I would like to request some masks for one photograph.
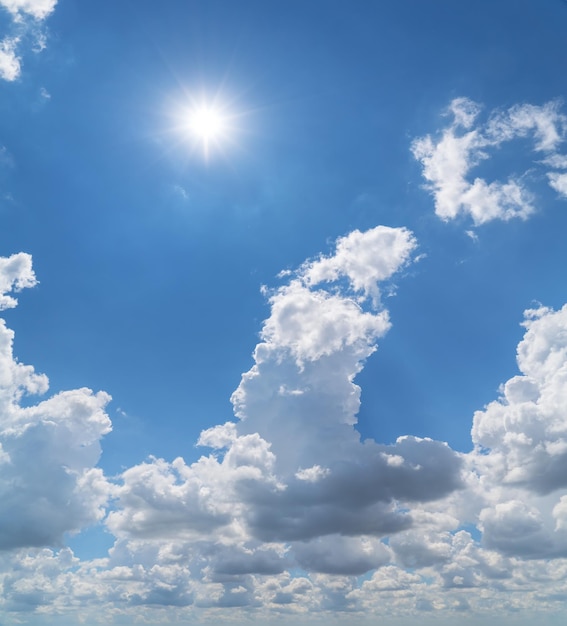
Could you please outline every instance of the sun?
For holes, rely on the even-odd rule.
[[[227,129],[227,121],[220,110],[213,107],[203,106],[190,112],[188,122],[189,130],[198,138],[204,141],[209,141],[219,139]]]
[[[170,121],[169,126],[166,132],[171,135],[173,141],[185,151],[188,146],[194,156],[198,156],[208,163],[214,157],[221,156],[224,160],[229,159],[234,150],[238,148],[239,142],[243,135],[247,133],[245,119],[250,113],[241,109],[239,98],[219,90],[212,92],[184,89],[166,102],[167,109],[166,114]]]
[[[204,102],[186,109],[185,116],[185,121],[184,125],[186,130],[193,141],[202,148],[205,158],[208,158],[212,149],[218,149],[229,140],[231,132],[231,117],[227,110],[217,105]]]

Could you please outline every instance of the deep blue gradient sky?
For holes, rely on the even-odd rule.
[[[412,257],[397,260],[399,272],[384,277],[381,305],[388,310],[392,328],[376,335],[377,352],[359,357],[350,377],[362,388],[357,428],[362,440],[394,445],[403,434],[447,443],[472,475],[485,476],[471,454],[473,413],[499,399],[499,386],[519,373],[515,352],[526,331],[523,310],[543,306],[559,311],[567,300],[567,181],[564,192],[550,187],[544,158],[565,155],[567,4],[559,0],[266,1],[265,0],[0,1],[0,26],[5,42],[19,35],[17,54],[22,61],[18,76],[0,80],[0,255],[23,252],[31,255],[39,285],[19,293],[17,310],[5,310],[6,325],[15,331],[14,356],[50,378],[50,393],[85,387],[112,395],[106,409],[113,431],[101,437],[99,467],[110,486],[104,511],[43,539],[6,540],[6,559],[19,558],[13,550],[45,547],[57,551],[68,541],[79,556],[106,558],[106,548],[118,539],[109,567],[164,566],[140,541],[181,542],[176,549],[190,561],[196,544],[179,523],[167,518],[142,532],[126,531],[134,516],[124,471],[182,456],[188,467],[209,450],[195,447],[202,431],[235,420],[230,396],[254,363],[253,355],[265,320],[277,314],[261,289],[265,285],[274,298],[291,279],[277,274],[335,254],[335,240],[380,226],[411,230],[417,242]],[[468,182],[519,180],[533,198],[534,211],[528,217],[474,221],[464,208],[455,219],[439,219],[432,187],[426,187],[425,161],[414,156],[416,141],[429,135],[434,143],[454,127],[460,137],[519,107],[555,102],[559,137],[552,150],[538,151],[535,125],[512,137],[481,145],[476,158],[469,154]],[[239,518],[240,539],[207,538],[210,562],[218,577],[196,573],[194,565],[183,589],[200,598],[196,585],[223,584],[217,546],[286,553],[287,566],[274,570],[234,569],[234,590],[238,572],[257,577],[238,584],[250,594],[242,604],[274,616],[264,586],[267,573],[307,578],[320,595],[344,578],[395,568],[433,580],[434,558],[419,571],[402,550],[365,568],[346,565],[353,547],[344,545],[344,563],[320,565],[308,542],[369,536],[387,551],[389,532],[353,530],[354,525],[295,538],[281,530],[258,529],[265,518],[250,508]],[[435,527],[447,541],[469,524],[492,559],[518,559],[500,566],[512,576],[501,598],[520,589],[522,559],[553,559],[553,567],[563,567],[567,543],[553,535],[549,549],[528,554],[522,547],[509,548],[490,524],[533,484],[521,472],[492,476],[468,500],[477,502],[481,491],[488,501],[465,514],[466,506],[452,502],[454,484],[422,499],[433,503],[427,515],[450,508],[456,522]],[[179,127],[179,108],[204,95],[234,114],[232,135],[206,158]],[[185,618],[171,608],[183,604],[179,587],[157,601],[153,595],[161,584],[147,578],[147,588],[125,591],[119,600],[99,592],[105,607],[116,608],[116,623],[134,624],[136,605],[165,607],[152,623]],[[335,603],[304,601],[287,589],[290,609],[281,619],[295,619],[293,610],[305,610],[305,624],[331,613],[346,625],[350,618],[340,616],[348,593],[357,598],[363,583],[336,594]],[[540,490],[530,502],[549,522],[543,524],[562,530],[559,504],[566,485]],[[503,599],[477,604],[466,593],[471,618],[508,623],[513,605]],[[460,98],[480,106],[473,126],[453,127],[449,107]],[[440,618],[452,619],[455,605],[412,590],[415,610],[438,607]],[[0,622],[13,623],[12,582],[6,582]],[[275,396],[289,388],[281,368],[269,378]],[[532,607],[549,621],[562,609],[550,601]],[[411,512],[404,490],[389,487],[393,504]],[[278,418],[300,424],[306,417],[292,404]],[[335,468],[313,443],[313,467]],[[49,605],[49,615],[69,615],[71,600]],[[567,400],[560,390],[553,408],[565,423]],[[315,423],[331,410],[325,403],[310,405]],[[419,525],[421,545],[441,545]],[[280,463],[285,455],[258,425]],[[478,433],[477,446],[501,450]],[[414,609],[400,609],[399,618],[416,619]],[[355,279],[346,271],[333,292]],[[24,396],[20,406],[35,406],[37,396]],[[552,440],[560,447],[564,431],[556,427]],[[284,337],[283,325],[270,340],[276,345]],[[32,611],[23,623],[41,623]],[[228,605],[226,587],[217,605]],[[52,6],[43,16],[31,8]],[[218,620],[204,613],[190,619]],[[242,423],[256,425],[256,413]]]

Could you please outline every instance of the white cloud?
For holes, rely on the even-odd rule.
[[[311,287],[326,283],[332,283],[344,277],[349,281],[351,289],[365,297],[371,297],[376,305],[380,299],[379,284],[388,279],[408,262],[416,244],[415,238],[407,229],[378,226],[363,233],[358,230],[354,230],[346,236],[338,239],[336,243],[336,253],[330,256],[323,256],[313,261],[309,261],[302,267],[300,272],[304,283]]]
[[[9,82],[13,82],[20,77],[22,63],[21,48],[28,45],[35,52],[41,52],[46,46],[46,35],[41,26],[42,22],[52,13],[58,0],[0,0],[0,4],[11,16],[12,22],[9,26],[10,33],[4,36],[0,44],[0,78]]]
[[[549,181],[550,186],[554,189],[561,195],[567,198],[567,173],[559,173],[553,172],[547,174]]]
[[[518,347],[519,373],[503,384],[500,398],[474,415],[472,454],[457,454],[444,443],[405,435],[391,445],[361,440],[355,427],[361,392],[353,380],[389,325],[381,299],[383,285],[410,262],[416,242],[406,229],[378,229],[339,239],[334,253],[306,262],[269,296],[271,309],[254,354],[256,364],[244,374],[233,399],[237,420],[202,431],[198,443],[213,450],[193,463],[152,458],[123,472],[112,486],[97,467],[101,438],[111,427],[104,408],[110,397],[86,389],[64,392],[35,405],[21,407],[22,394],[45,393],[48,380],[12,357],[13,332],[0,328],[0,497],[10,505],[0,510],[0,577],[3,583],[3,610],[36,611],[55,616],[80,604],[104,620],[134,619],[140,608],[163,611],[159,620],[202,617],[202,612],[229,607],[235,620],[246,606],[296,617],[303,612],[337,610],[371,615],[415,618],[424,611],[451,616],[461,612],[527,611],[534,602],[566,593],[567,548],[564,393],[567,381],[567,306],[559,311],[543,308],[526,312],[526,333]],[[99,521],[107,510],[106,526],[118,539],[105,558],[81,562],[67,549],[54,550],[40,547],[60,545],[64,534]],[[4,306],[15,306],[11,291],[36,284],[29,255],[20,254],[0,261],[0,285]],[[476,525],[481,543],[462,527],[467,523]],[[367,572],[373,573],[361,583],[356,579]],[[375,288],[369,275],[382,282]],[[321,319],[323,331],[312,320]],[[34,464],[27,462],[33,449]]]
[[[20,253],[7,257],[0,257],[0,310],[17,307],[17,300],[12,296],[8,294],[13,291],[18,292],[24,288],[33,287],[37,282],[35,275],[32,268],[32,260],[30,255],[25,253]]]
[[[203,431],[198,443],[214,448],[215,453],[188,466],[182,458],[170,463],[156,458],[125,471],[116,492],[116,507],[107,518],[108,528],[131,547],[173,542],[215,582],[224,585],[217,603],[254,602],[249,580],[241,577],[283,570],[284,558],[314,572],[359,574],[388,562],[391,555],[379,538],[412,526],[411,505],[445,496],[461,486],[461,459],[445,443],[405,436],[389,447],[372,441],[361,442],[355,427],[360,391],[353,379],[376,348],[376,340],[388,330],[387,312],[381,307],[379,287],[371,281],[387,281],[409,262],[416,243],[409,230],[379,227],[365,233],[356,232],[338,240],[335,253],[308,262],[287,276],[288,282],[270,294],[271,310],[254,353],[255,363],[232,397],[238,420]],[[237,582],[245,591],[233,594]],[[335,546],[332,556],[325,555],[331,545]],[[223,545],[222,555],[214,546]]]
[[[0,78],[10,82],[16,80],[20,74],[20,60],[16,53],[16,49],[19,42],[19,38],[7,37],[2,41],[0,43]]]
[[[489,548],[493,548],[506,555],[532,557],[542,557],[553,551],[552,539],[545,528],[541,512],[535,507],[518,500],[510,500],[505,502],[500,502],[491,507],[484,508],[480,514],[480,527],[483,532],[483,542]],[[567,555],[567,545],[561,550],[562,556]]]
[[[10,12],[14,17],[18,18],[23,15],[28,15],[38,20],[42,20],[49,16],[55,8],[58,0],[0,0],[0,5]]]
[[[508,556],[530,559],[567,557],[567,529],[564,523],[564,494],[567,487],[567,422],[565,418],[565,390],[567,386],[567,304],[562,309],[555,311],[544,307],[526,311],[526,333],[518,346],[517,359],[520,374],[512,377],[501,388],[501,397],[474,414],[472,437],[475,448],[467,458],[474,476],[470,483],[470,501],[476,503],[477,511],[469,521],[476,519],[483,536],[483,545]]]
[[[100,455],[100,438],[110,430],[110,422],[103,409],[110,398],[105,393],[93,394],[88,388],[60,393],[35,405],[20,406],[22,395],[43,394],[48,390],[47,377],[35,373],[34,369],[17,361],[12,354],[13,333],[1,319],[0,328],[0,444],[2,463],[0,478],[0,498],[3,503],[0,513],[0,550],[8,550],[23,546],[35,546],[61,544],[64,533],[76,531],[103,518],[109,487],[101,471],[95,467]],[[0,260],[0,308],[16,307],[17,302],[10,293],[36,284],[30,256],[22,252]]]
[[[501,398],[475,414],[472,432],[473,442],[480,448],[490,449],[490,454],[479,456],[478,463],[492,466],[493,479],[509,485],[520,485],[541,494],[567,487],[567,422],[565,418],[565,390],[567,386],[567,305],[558,311],[542,308],[526,311],[526,334],[518,346],[518,364],[521,374],[510,379],[503,385]]]
[[[542,162],[546,165],[554,168],[561,169],[567,169],[567,156],[559,154],[552,154],[544,159]]]
[[[465,98],[458,98],[451,103],[448,112],[454,119],[437,139],[429,135],[415,140],[412,144],[413,156],[423,165],[423,175],[427,182],[427,187],[434,197],[436,214],[444,221],[452,220],[461,215],[469,215],[476,226],[496,219],[505,220],[516,218],[526,219],[535,209],[533,194],[527,189],[523,181],[526,171],[509,177],[506,181],[496,180],[489,182],[480,176],[472,178],[471,174],[476,167],[490,158],[490,153],[506,142],[521,138],[532,138],[534,152],[546,152],[547,156],[541,163],[549,165],[560,162],[563,157],[553,153],[564,140],[567,129],[567,118],[559,112],[557,102],[551,102],[542,106],[528,105],[516,105],[505,111],[492,113],[485,124],[476,122],[480,112],[480,106]],[[549,182],[558,192],[563,193],[562,178],[551,173]]]
[[[301,480],[311,482],[316,482],[321,479],[329,475],[330,472],[328,468],[323,468],[317,464],[313,466],[305,469],[301,468],[295,473],[295,477]]]

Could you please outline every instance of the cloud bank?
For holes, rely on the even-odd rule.
[[[529,614],[531,610],[560,612],[567,594],[567,305],[557,311],[543,306],[525,311],[524,335],[517,348],[518,372],[502,383],[498,397],[472,416],[471,452],[455,452],[446,443],[404,434],[392,446],[361,437],[356,427],[361,391],[354,380],[391,326],[386,305],[394,283],[416,259],[418,241],[409,229],[378,226],[364,232],[356,230],[336,240],[333,250],[280,275],[280,286],[263,289],[270,308],[253,353],[254,363],[232,395],[235,419],[203,431],[197,443],[203,454],[196,460],[150,458],[110,478],[98,466],[103,440],[112,427],[105,409],[111,397],[85,388],[47,396],[48,379],[13,357],[14,333],[1,322],[0,337],[0,605],[4,615],[40,615],[43,623],[56,623],[67,613],[106,623],[134,620],[151,609],[153,622],[239,620],[245,613],[261,620],[278,615],[283,622],[339,612],[362,616],[422,619],[429,614],[453,620],[462,615]],[[557,191],[567,162],[558,151],[565,122],[556,105],[514,107],[475,127],[480,107],[462,98],[450,105],[454,121],[437,143],[428,136],[413,145],[436,199],[436,212],[446,220],[468,213],[475,223],[528,216],[533,207],[520,183],[468,183],[468,171],[491,149],[512,138],[526,138],[560,178],[546,177]],[[17,292],[37,284],[30,255],[21,253],[0,259],[0,309],[15,308]],[[66,536],[94,526],[114,535],[114,547],[98,558],[79,560],[65,544]],[[468,192],[476,185],[485,195]]]

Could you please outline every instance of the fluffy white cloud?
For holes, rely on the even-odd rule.
[[[379,284],[388,279],[409,261],[410,255],[416,245],[414,237],[407,229],[379,226],[363,233],[356,230],[337,240],[335,254],[328,256],[322,256],[315,260],[306,262],[299,272],[303,281],[311,287],[325,283],[332,283],[343,277],[347,278],[353,291],[365,297],[371,297],[376,305],[380,297]]]
[[[0,0],[0,5],[8,11],[15,17],[19,17],[22,15],[28,15],[38,20],[44,20],[54,9],[58,0]]]
[[[357,231],[337,241],[335,253],[306,262],[283,285],[269,294],[271,310],[254,353],[255,363],[232,396],[237,420],[202,432],[199,443],[214,450],[189,466],[180,458],[170,463],[156,458],[124,472],[114,493],[116,502],[106,521],[108,528],[119,537],[124,550],[145,565],[149,547],[171,543],[173,552],[184,557],[199,585],[215,585],[208,602],[217,606],[291,603],[296,594],[290,581],[272,594],[257,577],[282,575],[287,568],[298,567],[312,573],[356,576],[390,562],[392,552],[380,539],[413,526],[411,506],[446,496],[461,486],[461,458],[444,443],[404,436],[391,446],[361,440],[355,428],[361,393],[353,379],[376,348],[376,340],[390,328],[386,311],[382,308],[380,286],[408,264],[417,244],[408,230],[379,227],[363,233]],[[327,578],[313,602],[321,608],[339,602],[339,592]]]
[[[567,385],[567,305],[556,311],[544,307],[526,311],[526,333],[518,346],[517,359],[520,374],[509,379],[501,388],[501,397],[474,415],[472,435],[475,448],[467,460],[475,477],[470,484],[478,507],[477,520],[484,545],[505,555],[531,559],[567,557],[567,529],[564,523],[565,499],[564,493],[567,488],[567,419],[565,402]]]
[[[102,518],[108,494],[109,485],[96,465],[100,454],[100,438],[110,430],[110,422],[103,410],[110,398],[106,393],[93,394],[88,388],[60,393],[35,405],[20,406],[22,395],[46,393],[48,384],[46,376],[35,373],[33,367],[22,364],[13,357],[12,348],[14,333],[0,320],[0,498],[3,503],[0,513],[0,550],[8,550],[23,546],[35,546],[61,544],[65,532],[73,532]],[[21,253],[0,260],[0,308],[14,307],[17,302],[10,292],[33,286],[36,282],[29,255]]]
[[[15,80],[20,75],[20,60],[17,55],[16,50],[18,43],[18,38],[12,37],[7,37],[2,41],[0,43],[0,78],[10,82]]]
[[[361,392],[353,380],[390,325],[383,304],[383,285],[410,262],[416,243],[407,230],[378,228],[339,239],[334,253],[303,264],[284,285],[269,293],[271,309],[254,354],[255,363],[232,396],[237,420],[205,430],[197,443],[213,450],[196,461],[152,459],[124,471],[111,486],[97,466],[101,438],[111,427],[104,408],[109,396],[83,389],[59,394],[35,405],[21,406],[22,394],[45,393],[48,380],[12,357],[13,333],[2,325],[0,335],[0,499],[8,505],[0,510],[2,608],[6,611],[35,611],[54,619],[73,606],[90,606],[103,620],[133,619],[140,608],[161,612],[157,621],[194,618],[230,607],[233,616],[246,607],[294,617],[305,611],[335,611],[414,618],[425,613],[455,615],[465,612],[524,611],[543,597],[551,610],[566,593],[567,545],[565,394],[567,370],[567,306],[557,312],[543,307],[526,313],[526,334],[517,348],[520,373],[503,384],[500,398],[474,415],[472,453],[458,455],[444,443],[405,435],[389,446],[360,438],[355,426]],[[61,545],[63,534],[99,521],[107,510],[105,525],[118,539],[105,558],[81,562],[65,547],[56,552],[40,546]],[[16,305],[11,292],[36,283],[29,256],[21,254],[0,261],[0,297],[4,307]],[[356,577],[372,571],[362,583]],[[34,464],[27,462],[33,449]]]
[[[567,486],[567,421],[565,413],[565,390],[567,386],[567,305],[557,312],[543,307],[527,311],[525,325],[527,332],[518,346],[517,360],[521,374],[510,379],[502,386],[502,397],[475,414],[472,432],[473,441],[479,448],[478,463],[489,466],[492,478],[507,485],[523,486],[542,495]],[[482,449],[490,449],[490,454],[482,454]]]
[[[37,282],[35,275],[32,268],[32,260],[30,255],[25,253],[20,253],[7,257],[0,257],[0,310],[17,307],[17,300],[12,296],[8,294],[13,291],[18,292],[27,287],[33,287]]]
[[[40,24],[53,12],[58,0],[0,0],[0,6],[8,12],[13,20],[9,28],[11,32],[0,41],[0,78],[9,82],[15,81],[20,75],[22,61],[20,48],[29,43],[32,51],[39,52],[44,49],[46,44],[46,35]]]
[[[546,158],[540,163],[553,166],[564,157],[555,153],[567,133],[567,118],[559,112],[557,103],[551,102],[541,106],[527,105],[516,105],[505,111],[492,113],[484,124],[477,122],[481,107],[467,98],[456,98],[450,105],[447,114],[452,116],[452,121],[439,137],[426,136],[415,140],[412,145],[412,152],[423,168],[423,175],[427,182],[427,187],[435,198],[435,213],[445,221],[454,219],[461,215],[469,215],[476,226],[495,219],[506,220],[517,218],[525,219],[535,210],[533,194],[527,189],[523,181],[525,171],[510,177],[507,181],[495,180],[489,182],[484,178],[478,176],[471,180],[471,172],[483,162],[490,158],[490,152],[500,147],[504,143],[519,138],[532,138],[534,153],[545,152]],[[550,184],[561,194],[564,189],[562,175],[549,173]]]

